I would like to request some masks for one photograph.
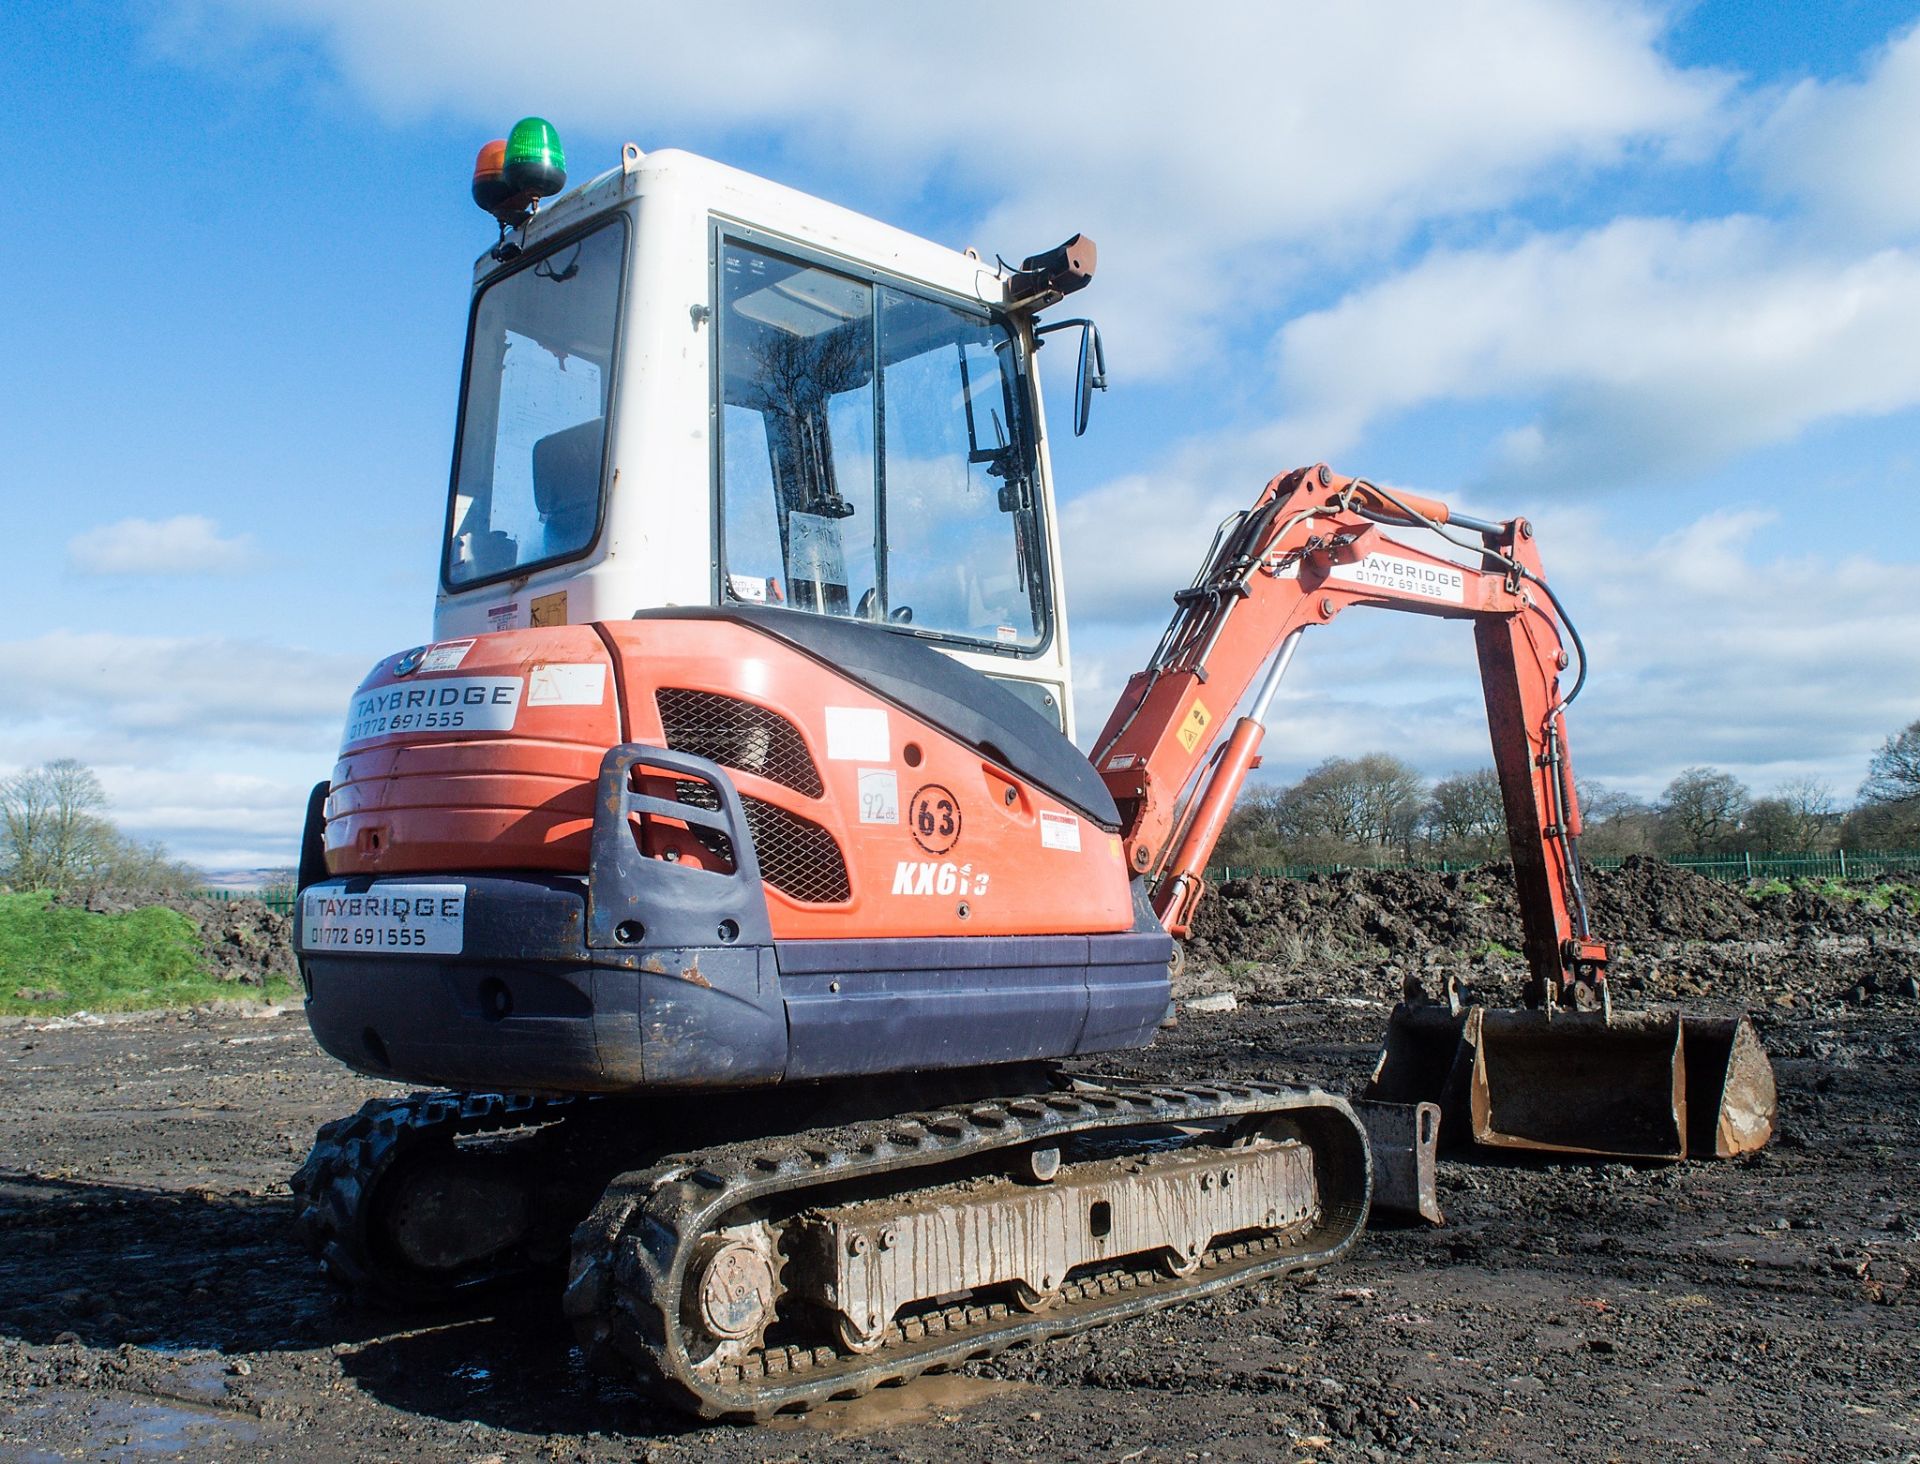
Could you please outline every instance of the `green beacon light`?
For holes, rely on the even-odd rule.
[[[545,119],[529,116],[516,123],[507,137],[503,162],[503,183],[516,194],[525,194],[535,199],[547,197],[559,192],[565,185],[565,155],[557,132]]]

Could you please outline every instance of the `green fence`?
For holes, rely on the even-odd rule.
[[[292,914],[296,896],[292,886],[271,886],[258,890],[215,888],[206,888],[196,892],[199,897],[224,902],[256,900],[283,914]]]
[[[1843,850],[1827,854],[1790,855],[1745,853],[1711,857],[1672,857],[1663,862],[1716,879],[1740,883],[1753,879],[1848,878],[1920,873],[1920,851],[1860,852]],[[1206,872],[1209,884],[1252,876],[1296,878],[1355,870],[1386,869],[1444,873],[1471,870],[1486,861],[1437,861],[1271,865],[1214,865]],[[1617,869],[1626,861],[1620,857],[1585,857],[1582,865],[1594,869]]]

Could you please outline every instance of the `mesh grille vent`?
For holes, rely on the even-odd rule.
[[[851,895],[848,873],[836,841],[825,828],[779,806],[742,794],[743,810],[759,861],[763,881],[800,902],[822,904],[845,902]],[[676,798],[684,804],[718,811],[720,804],[718,794],[709,784],[676,779]],[[733,856],[724,836],[704,829],[695,831],[702,842],[731,865]]]
[[[692,835],[721,865],[715,872],[730,873],[737,867],[735,855],[730,839],[723,833],[697,825],[689,825]],[[707,783],[678,778],[674,784],[676,801],[685,805],[717,812],[721,806],[717,791]]]
[[[810,798],[821,798],[824,789],[818,772],[797,729],[784,717],[763,707],[722,694],[675,688],[660,688],[655,695],[668,747],[768,779]]]

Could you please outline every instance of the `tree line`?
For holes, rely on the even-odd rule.
[[[185,893],[199,888],[205,881],[198,869],[172,858],[161,843],[130,840],[107,817],[108,798],[94,770],[73,759],[60,759],[0,779],[0,887],[65,893],[79,888],[100,887],[161,893]]]
[[[1587,854],[1697,856],[1740,852],[1787,854],[1920,848],[1920,720],[1884,742],[1850,806],[1844,806],[1831,786],[1818,778],[1796,778],[1759,797],[1733,774],[1707,765],[1686,768],[1651,802],[1583,779],[1578,786],[1584,826],[1582,846]],[[1226,864],[1371,863],[1449,859],[1465,861],[1502,857],[1507,851],[1504,811],[1497,776],[1491,767],[1454,773],[1429,783],[1412,765],[1388,753],[1327,759],[1290,785],[1263,785],[1245,790],[1224,832],[1215,859]]]

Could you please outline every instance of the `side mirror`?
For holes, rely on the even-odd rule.
[[[1084,435],[1089,419],[1092,391],[1108,389],[1103,345],[1098,328],[1090,319],[1080,318],[1037,326],[1034,333],[1037,338],[1056,331],[1077,327],[1082,331],[1076,376],[1074,418],[1074,433],[1076,437]]]
[[[1089,417],[1092,391],[1096,389],[1105,392],[1107,385],[1103,344],[1097,327],[1089,320],[1084,323],[1076,377],[1074,431],[1075,437],[1084,435]]]

